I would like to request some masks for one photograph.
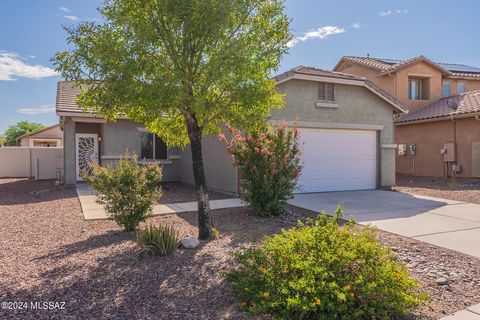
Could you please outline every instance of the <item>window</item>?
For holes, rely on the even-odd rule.
[[[167,159],[167,149],[166,145],[161,138],[157,137],[154,133],[142,132],[141,135],[141,159],[157,159],[155,160],[163,159]]]
[[[421,80],[417,79],[410,79],[409,82],[409,99],[414,100],[420,100],[421,98],[421,91],[422,87],[421,84]]]
[[[444,81],[442,85],[442,96],[445,97],[451,96],[451,86],[449,81]]]
[[[457,94],[461,94],[466,92],[466,87],[465,83],[461,82],[458,82],[457,85]]]
[[[409,78],[408,83],[408,96],[410,100],[428,100],[429,98],[429,79],[427,78]]]
[[[317,99],[320,101],[329,102],[333,102],[335,101],[334,90],[334,85],[333,83],[319,82],[318,85],[318,94]]]

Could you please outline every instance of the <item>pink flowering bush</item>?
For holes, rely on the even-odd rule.
[[[228,125],[226,126],[232,137],[229,142],[222,133],[218,138],[227,143],[227,149],[231,156],[231,160],[238,168],[240,176],[241,198],[247,202],[254,213],[260,216],[276,216],[283,213],[283,206],[294,190],[297,184],[298,177],[301,171],[300,159],[301,153],[298,130],[284,125],[272,127],[243,135],[236,129]]]

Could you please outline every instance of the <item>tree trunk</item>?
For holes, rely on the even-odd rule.
[[[208,198],[208,194],[206,191],[206,182],[203,162],[202,147],[201,143],[202,133],[197,120],[194,115],[184,117],[186,120],[187,130],[190,142],[191,149],[193,170],[196,193],[198,205],[198,215],[199,235],[199,239],[204,240],[209,240],[213,238],[212,226],[213,225]]]

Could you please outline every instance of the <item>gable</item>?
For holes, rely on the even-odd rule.
[[[272,113],[272,119],[281,119],[316,122],[327,123],[343,123],[375,125],[382,124],[393,124],[393,108],[391,104],[387,102],[364,86],[358,86],[334,83],[334,90],[335,102],[328,104],[323,104],[317,105],[318,99],[318,82],[294,79],[276,86],[279,92],[285,94],[284,99],[285,106],[280,110],[274,110]]]

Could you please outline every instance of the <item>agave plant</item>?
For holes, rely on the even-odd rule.
[[[179,235],[177,231],[172,227],[159,225],[158,226],[150,224],[149,226],[144,229],[138,229],[136,233],[137,237],[137,243],[140,248],[140,253],[145,253],[151,255],[156,255],[165,256],[171,254],[178,248],[179,242]]]

